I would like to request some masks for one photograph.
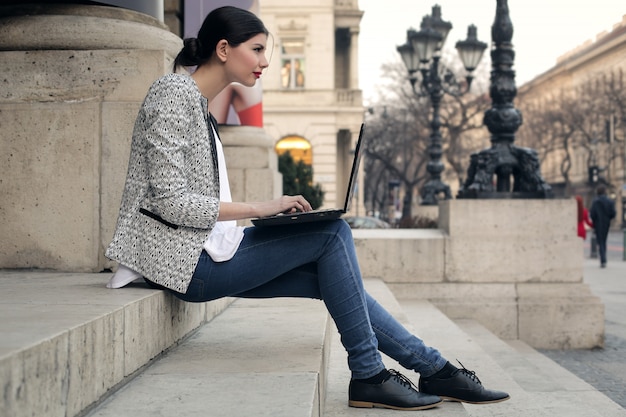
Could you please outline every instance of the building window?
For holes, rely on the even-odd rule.
[[[304,39],[285,39],[282,41],[281,58],[281,84],[282,88],[290,89],[303,88],[305,85],[305,70],[304,47]]]
[[[287,152],[289,152],[295,162],[301,161],[308,165],[312,165],[312,151],[310,142],[299,136],[287,136],[278,142],[275,147],[275,151],[279,156]]]

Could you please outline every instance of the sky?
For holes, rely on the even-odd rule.
[[[375,87],[383,85],[381,67],[384,63],[401,62],[395,47],[405,43],[407,28],[418,29],[423,16],[431,13],[433,4],[441,5],[442,19],[452,23],[453,27],[448,36],[444,49],[450,49],[457,58],[454,48],[456,41],[466,39],[468,25],[473,24],[477,26],[479,40],[491,45],[491,26],[495,18],[496,0],[433,0],[429,2],[421,0],[359,0],[359,7],[364,13],[361,23],[359,38],[359,84],[366,104],[375,104],[377,95]],[[508,4],[514,32],[512,41],[515,53],[516,84],[519,86],[556,65],[557,58],[589,40],[595,39],[598,33],[611,30],[626,14],[626,0],[614,0],[574,1],[570,0],[509,0]],[[489,47],[483,57],[483,65],[490,67]]]

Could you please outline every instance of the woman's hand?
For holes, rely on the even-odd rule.
[[[297,212],[304,212],[312,210],[310,203],[301,195],[289,196],[285,195],[277,199],[268,202],[256,203],[256,207],[259,213],[256,217],[262,217],[282,213],[287,214]]]
[[[287,214],[300,211],[304,212],[313,210],[310,204],[302,195],[289,196],[285,195],[281,197],[270,201],[247,203],[235,203],[221,202],[220,205],[219,221],[233,220],[237,220],[275,215],[281,213]]]

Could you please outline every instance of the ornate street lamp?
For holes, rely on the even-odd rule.
[[[492,44],[491,53],[491,64],[492,68],[489,89],[492,105],[484,114],[483,123],[490,132],[491,147],[472,154],[466,180],[460,189],[457,198],[552,198],[553,194],[550,185],[545,182],[540,171],[540,163],[536,150],[514,145],[516,132],[522,123],[522,113],[514,105],[517,89],[515,83],[515,73],[513,69],[515,54],[512,43],[513,27],[509,12],[507,0],[497,0],[496,15],[491,31]],[[496,178],[494,187],[494,175]]]
[[[432,107],[431,130],[430,142],[428,152],[430,159],[426,169],[431,176],[421,191],[422,205],[437,205],[441,194],[445,200],[451,198],[450,188],[440,180],[444,168],[441,158],[443,152],[440,128],[441,124],[439,111],[441,100],[445,94],[460,97],[469,91],[473,78],[472,74],[481,59],[487,44],[478,40],[476,34],[477,30],[474,25],[469,25],[467,39],[457,42],[456,48],[467,72],[465,84],[461,85],[455,80],[453,74],[447,70],[442,80],[440,72],[440,61],[442,49],[452,24],[441,19],[441,8],[438,4],[432,7],[432,15],[425,16],[422,21],[419,32],[412,29],[407,30],[407,42],[397,48],[408,71],[410,80],[413,90],[418,96],[429,96]]]

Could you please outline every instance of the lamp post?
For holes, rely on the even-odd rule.
[[[407,42],[397,48],[408,71],[413,91],[419,96],[429,96],[432,110],[430,143],[428,148],[429,160],[427,167],[430,177],[421,191],[422,205],[437,205],[439,198],[443,193],[443,199],[451,199],[450,187],[441,181],[441,177],[444,167],[441,161],[442,152],[442,142],[440,130],[440,104],[445,93],[459,97],[468,92],[473,78],[472,74],[481,59],[487,44],[478,40],[476,27],[470,24],[466,40],[456,42],[456,48],[467,72],[465,85],[461,85],[456,81],[452,72],[446,70],[442,78],[440,64],[441,52],[449,32],[452,28],[452,24],[441,19],[441,8],[438,4],[432,7],[432,15],[425,16],[422,21],[419,32],[412,29],[407,30]]]

